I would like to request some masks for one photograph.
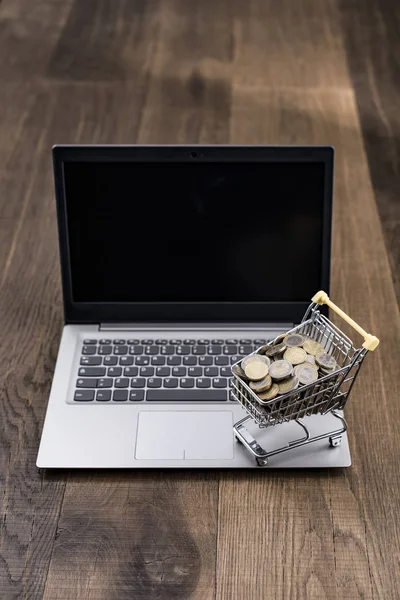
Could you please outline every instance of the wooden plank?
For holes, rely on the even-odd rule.
[[[399,543],[395,522],[399,515],[395,507],[399,476],[395,460],[398,445],[391,415],[395,413],[398,394],[391,391],[397,387],[396,349],[399,345],[400,330],[397,306],[381,229],[372,192],[352,93],[300,93],[245,89],[235,85],[232,116],[231,140],[276,143],[330,143],[336,147],[336,169],[332,274],[332,297],[361,324],[381,338],[383,344],[367,361],[356,385],[346,412],[349,423],[353,466],[344,472],[296,476],[286,473],[245,474],[234,480],[227,476],[222,477],[220,489],[218,564],[217,598],[231,598],[234,593],[239,597],[258,598],[260,589],[274,590],[275,598],[331,598],[339,596],[350,598],[396,598],[399,579],[395,556]]]

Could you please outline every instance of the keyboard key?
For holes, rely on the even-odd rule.
[[[191,377],[200,377],[203,375],[203,371],[202,367],[190,367],[188,370],[188,376]]]
[[[112,352],[112,347],[110,346],[106,346],[106,345],[104,346],[99,346],[98,354],[101,355],[110,355]]]
[[[241,345],[250,344],[252,344],[252,340],[250,339],[241,339],[240,342]]]
[[[182,344],[182,340],[178,339],[172,339],[171,341],[170,339],[170,344],[175,345],[180,345]]]
[[[238,355],[233,355],[235,356],[231,356],[230,360],[231,364],[237,363],[238,361],[242,360],[243,357]]]
[[[220,376],[229,378],[232,377],[232,373],[230,367],[223,367],[221,368],[220,369]]]
[[[131,380],[131,387],[134,388],[141,388],[145,387],[145,380],[144,378],[136,377]]]
[[[140,370],[140,376],[145,377],[153,377],[154,375],[154,367],[141,367]]]
[[[129,387],[129,379],[127,378],[117,378],[115,381],[115,388],[125,388]]]
[[[231,389],[229,392],[229,400],[235,402],[237,402],[236,397],[235,399],[234,393]]]
[[[206,345],[210,344],[210,340],[206,339],[202,339],[198,340],[197,344],[206,346]]]
[[[185,356],[183,359],[183,364],[186,366],[193,366],[197,364],[197,360],[195,356]]]
[[[153,345],[155,346],[146,346],[145,349],[145,354],[148,355],[157,355],[159,352],[159,346]]]
[[[102,378],[98,380],[97,385],[98,388],[108,388],[112,387],[113,383],[113,379],[111,378]]]
[[[195,355],[204,355],[206,352],[206,346],[202,345],[197,345],[192,348],[192,354]]]
[[[199,365],[204,366],[209,366],[213,364],[213,360],[211,356],[201,356],[199,359]]]
[[[170,368],[168,367],[158,367],[156,370],[156,375],[160,377],[166,377],[170,376]]]
[[[181,355],[186,355],[190,354],[190,347],[186,346],[177,346],[176,350],[176,354]]]
[[[164,355],[170,355],[174,354],[174,346],[170,345],[166,345],[161,347],[161,354]]]
[[[236,339],[227,339],[226,342],[226,344],[231,345],[236,345],[238,344],[238,340]]]
[[[214,378],[213,381],[213,387],[216,388],[226,388],[228,382],[226,378]]]
[[[173,367],[172,370],[172,376],[175,377],[182,377],[186,376],[186,368],[184,367]]]
[[[116,355],[123,355],[127,354],[128,350],[128,347],[125,345],[122,345],[118,346],[114,346],[113,350],[113,354]],[[133,348],[135,348],[134,346]]]
[[[113,400],[116,401],[127,401],[128,399],[128,390],[114,390],[113,395]]]
[[[139,355],[143,354],[143,346],[141,345],[134,345],[129,348],[129,354],[134,355]]]
[[[166,345],[168,344],[168,340],[164,339],[157,339],[156,342],[156,344],[161,346],[162,345]]]
[[[149,357],[145,356],[138,356],[136,359],[136,365],[142,366],[146,366],[149,365],[150,361]]]
[[[108,370],[107,375],[110,377],[120,377],[122,373],[122,368],[120,367],[110,367]]]
[[[96,346],[92,345],[86,345],[88,346],[83,346],[82,350],[82,354],[85,355],[94,355],[96,352]]]
[[[81,378],[77,380],[76,387],[79,388],[96,388],[97,386],[97,379],[89,378]]]
[[[99,390],[98,392],[97,390],[96,400],[99,401],[103,402],[104,401],[110,401],[111,399],[111,390]]]
[[[214,345],[222,345],[224,344],[224,340],[219,339],[215,339],[210,342]]]
[[[239,347],[239,354],[242,355],[247,355],[253,352],[253,346],[248,345],[244,345]]]
[[[74,399],[75,401],[84,402],[93,401],[94,399],[94,394],[95,392],[91,390],[83,390],[81,391],[77,390],[74,395]]]
[[[136,391],[137,390],[130,390],[129,396],[129,400],[132,401],[143,401],[144,399],[144,391],[140,390]]]
[[[209,390],[188,389],[188,390],[181,389],[173,390],[162,389],[158,390],[148,390],[146,397],[147,401],[180,401],[184,402],[197,401],[214,401],[219,402],[227,400],[227,394],[226,390],[211,389]]]
[[[164,381],[164,387],[167,388],[176,388],[178,385],[178,379],[176,378],[165,378]]]
[[[121,339],[116,339],[113,341],[114,345],[124,345],[126,343],[125,340]]]
[[[183,378],[180,380],[180,384],[181,388],[193,388],[194,386],[195,380],[191,378]]]
[[[213,355],[218,355],[222,353],[222,346],[218,345],[212,345],[208,347],[208,354]]]
[[[138,345],[140,344],[140,340],[138,339],[128,339],[127,342],[128,345]]]
[[[144,346],[148,346],[153,344],[154,342],[154,340],[150,339],[145,339],[141,341]]]
[[[263,345],[267,344],[266,343],[266,339],[260,338],[253,340],[253,343],[258,346]]]
[[[225,366],[229,364],[229,358],[226,356],[216,356],[215,359],[215,365],[221,366]]]
[[[227,345],[223,347],[223,353],[226,355],[233,355],[237,354],[238,349],[236,345]]]
[[[101,357],[95,356],[83,356],[82,358],[81,356],[80,364],[83,365],[100,365],[102,360]]]
[[[118,358],[113,356],[105,356],[103,360],[103,364],[108,366],[112,366],[117,365],[118,361]]]
[[[217,377],[219,373],[218,371],[219,371],[217,367],[207,367],[204,369],[204,373],[205,377]]]
[[[119,365],[124,366],[129,366],[133,365],[133,362],[134,360],[132,356],[121,356],[119,359]]]
[[[124,376],[127,377],[136,377],[138,374],[138,367],[126,367],[124,370]]]
[[[200,378],[196,380],[196,386],[199,388],[209,388],[211,385],[211,380],[207,378]]]
[[[186,345],[194,345],[196,344],[196,340],[191,339],[187,339],[183,341],[183,344]]]
[[[109,339],[101,339],[99,342],[100,345],[109,345],[111,344],[111,340]]]
[[[153,378],[153,377],[148,379],[147,384],[148,388],[157,388],[161,387],[162,381],[162,379],[160,378]]]
[[[81,367],[78,372],[79,377],[101,377],[105,375],[107,370],[103,367]]]
[[[96,345],[97,344],[97,340],[93,339],[85,339],[83,342],[83,344],[88,345],[94,345],[92,344]]]
[[[181,363],[181,357],[177,356],[169,356],[167,360],[167,364],[171,366],[179,366]]]
[[[165,365],[166,360],[164,356],[153,356],[151,359],[151,364],[155,366],[161,366]]]

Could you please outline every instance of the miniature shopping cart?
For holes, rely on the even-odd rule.
[[[314,382],[278,396],[268,401],[261,400],[253,390],[232,370],[234,378],[232,392],[237,401],[244,407],[249,415],[234,424],[234,435],[252,455],[259,466],[265,466],[271,456],[323,439],[329,439],[330,446],[339,446],[347,426],[344,417],[337,412],[344,408],[362,363],[368,351],[373,350],[378,346],[379,340],[366,332],[345,313],[333,303],[325,292],[321,291],[315,295],[300,324],[287,333],[299,333],[319,342],[328,354],[332,355],[336,360],[338,367],[333,373],[322,376]],[[267,452],[246,429],[245,424],[252,420],[262,429],[278,425],[294,420],[303,430],[303,437],[289,442],[286,446]],[[345,334],[320,312],[318,305],[326,304],[365,338],[361,348],[357,348]],[[337,418],[338,429],[312,437],[305,423],[301,419],[315,414],[323,415],[330,413]]]

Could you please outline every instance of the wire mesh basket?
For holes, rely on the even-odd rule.
[[[347,428],[345,420],[337,411],[341,411],[347,402],[351,390],[368,350],[374,350],[379,343],[378,339],[367,333],[334,304],[329,299],[325,292],[319,292],[314,297],[300,324],[289,331],[288,334],[298,333],[319,342],[326,352],[335,358],[337,367],[333,372],[318,378],[318,380],[267,401],[262,400],[237,373],[234,369],[241,361],[232,366],[233,380],[232,393],[249,415],[234,425],[235,438],[245,445],[260,466],[266,466],[269,457],[289,449],[329,437],[330,444],[336,446],[340,444],[343,434]],[[288,446],[269,452],[264,450],[245,428],[245,424],[250,418],[261,428],[266,428],[295,420],[306,433],[302,438],[290,442]],[[300,419],[317,414],[324,415],[330,412],[341,422],[340,428],[317,436],[311,437],[306,426]],[[319,304],[326,304],[337,313],[364,337],[362,348],[358,348],[341,330],[322,314],[319,308]],[[259,353],[260,349],[251,354]]]

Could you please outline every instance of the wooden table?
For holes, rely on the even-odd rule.
[[[399,595],[399,449],[398,438],[399,316],[395,290],[399,281],[399,119],[398,115],[399,43],[389,42],[398,35],[399,7],[374,0],[202,0],[2,0],[0,7],[0,341],[0,511],[0,599],[198,599],[254,600],[307,599],[397,599]],[[57,143],[172,143],[333,144],[336,148],[336,166],[331,297],[368,330],[382,338],[378,351],[367,359],[347,409],[353,466],[347,470],[227,472],[38,472],[35,463],[63,321],[51,163],[51,145]]]

